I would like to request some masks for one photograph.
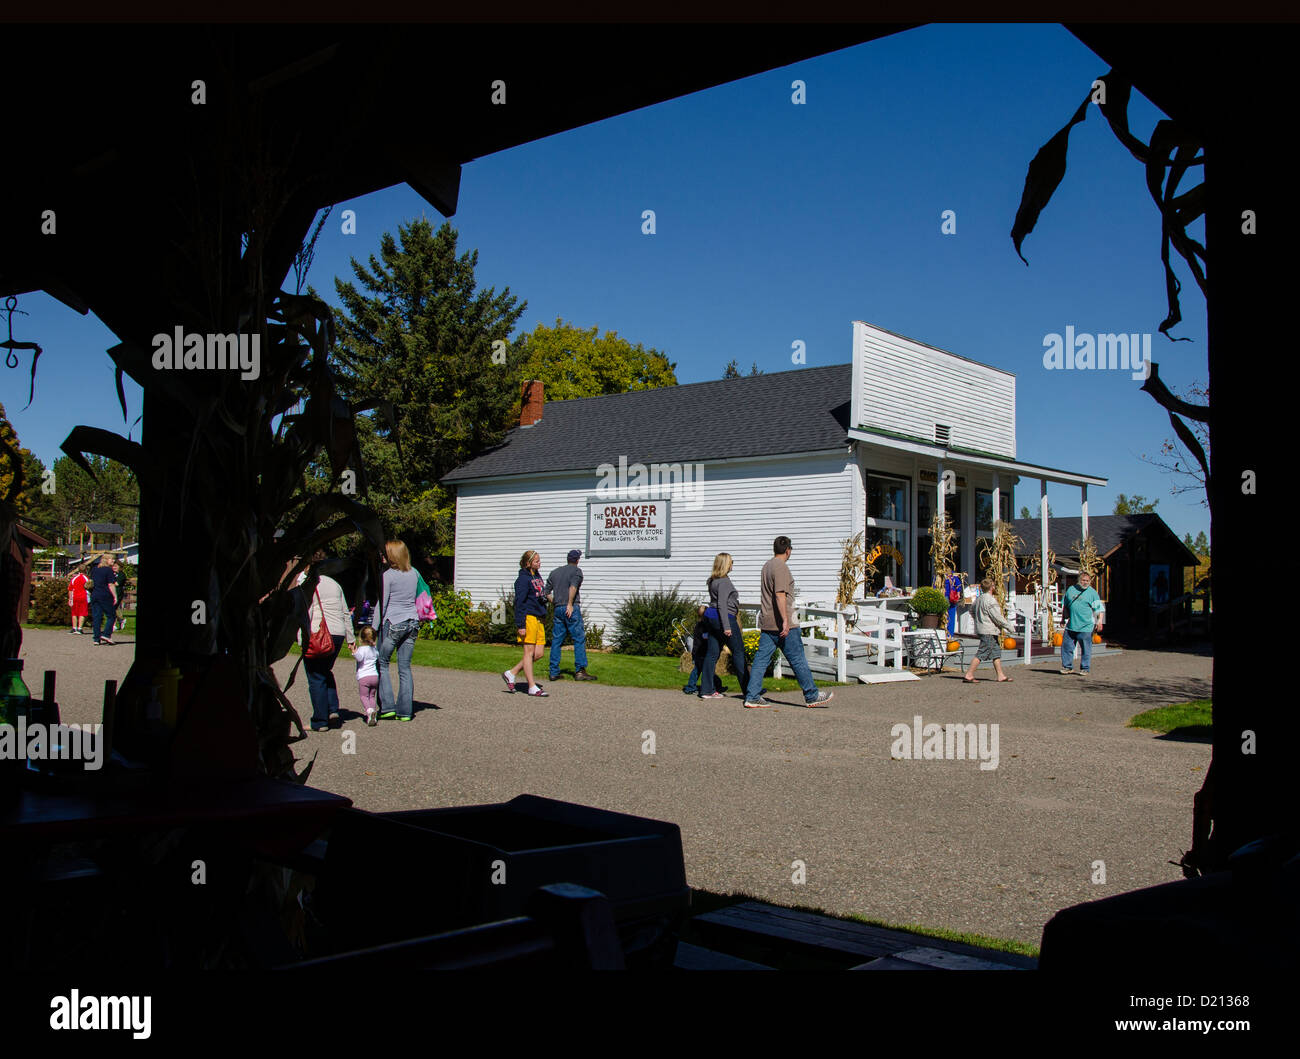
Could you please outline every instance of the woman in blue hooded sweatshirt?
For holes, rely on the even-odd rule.
[[[527,550],[520,559],[520,571],[515,582],[515,622],[519,641],[523,646],[522,661],[502,674],[509,691],[513,693],[516,689],[516,672],[522,668],[528,684],[527,694],[534,697],[547,697],[547,692],[534,681],[534,664],[545,652],[545,629],[546,607],[545,584],[540,575],[541,556],[535,550]]]

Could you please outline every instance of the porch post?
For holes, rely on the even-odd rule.
[[[946,525],[946,499],[944,489],[944,463],[940,459],[937,463],[937,504],[936,509],[938,521],[937,525],[941,528]],[[936,567],[933,572],[933,577],[937,579],[945,575]],[[934,541],[932,536],[932,548]]]
[[[1044,477],[1040,482],[1040,596],[1045,592],[1047,573],[1046,566],[1047,553],[1049,545],[1048,522],[1048,508],[1047,481]],[[1044,612],[1040,617],[1040,623],[1041,635],[1046,636],[1046,616]]]
[[[1088,533],[1088,485],[1085,483],[1081,485],[1081,497],[1082,501],[1081,514],[1081,527],[1082,539],[1086,540]]]

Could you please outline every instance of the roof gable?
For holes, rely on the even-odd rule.
[[[1089,517],[1089,531],[1095,542],[1100,555],[1104,556],[1140,533],[1166,534],[1185,554],[1185,565],[1197,565],[1197,558],[1178,538],[1157,513],[1143,513],[1127,515],[1102,515]],[[1048,519],[1049,549],[1059,557],[1077,555],[1073,544],[1082,538],[1082,517],[1053,517]],[[1040,523],[1038,518],[1010,520],[1013,530],[1022,541],[1015,551],[1019,555],[1036,554],[1040,546]]]
[[[678,463],[829,450],[847,443],[851,365],[842,364],[688,384],[619,394],[545,403],[541,420],[529,427],[514,428],[500,446],[483,452],[444,477],[443,482],[576,470],[591,470],[625,456],[629,463]]]

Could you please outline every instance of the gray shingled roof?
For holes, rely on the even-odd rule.
[[[1089,516],[1089,531],[1095,542],[1100,555],[1104,556],[1136,534],[1143,532],[1166,534],[1187,553],[1186,565],[1197,565],[1196,556],[1188,550],[1157,513]],[[1074,542],[1082,538],[1082,517],[1050,517],[1048,521],[1049,547],[1058,557],[1075,556]],[[1040,521],[1036,518],[1011,520],[1013,531],[1023,542],[1016,550],[1017,555],[1035,554],[1040,546]]]
[[[93,522],[87,524],[87,530],[92,533],[101,534],[119,534],[124,532],[123,528],[120,524],[105,522]]]
[[[826,450],[847,444],[852,368],[848,363],[612,395],[545,403],[542,419],[531,427],[513,429],[502,444],[475,457],[441,479],[449,484],[471,479],[570,470],[593,470],[602,463],[617,463],[621,454],[631,463],[698,461]]]

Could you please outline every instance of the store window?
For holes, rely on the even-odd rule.
[[[867,524],[864,536],[867,554],[878,545],[883,545],[906,557],[910,533],[908,480],[868,474],[866,485],[867,505]],[[872,595],[884,585],[884,577],[889,576],[895,586],[902,587],[905,583],[905,569],[895,556],[886,552],[877,557],[874,567],[875,572],[860,590],[865,595]]]

